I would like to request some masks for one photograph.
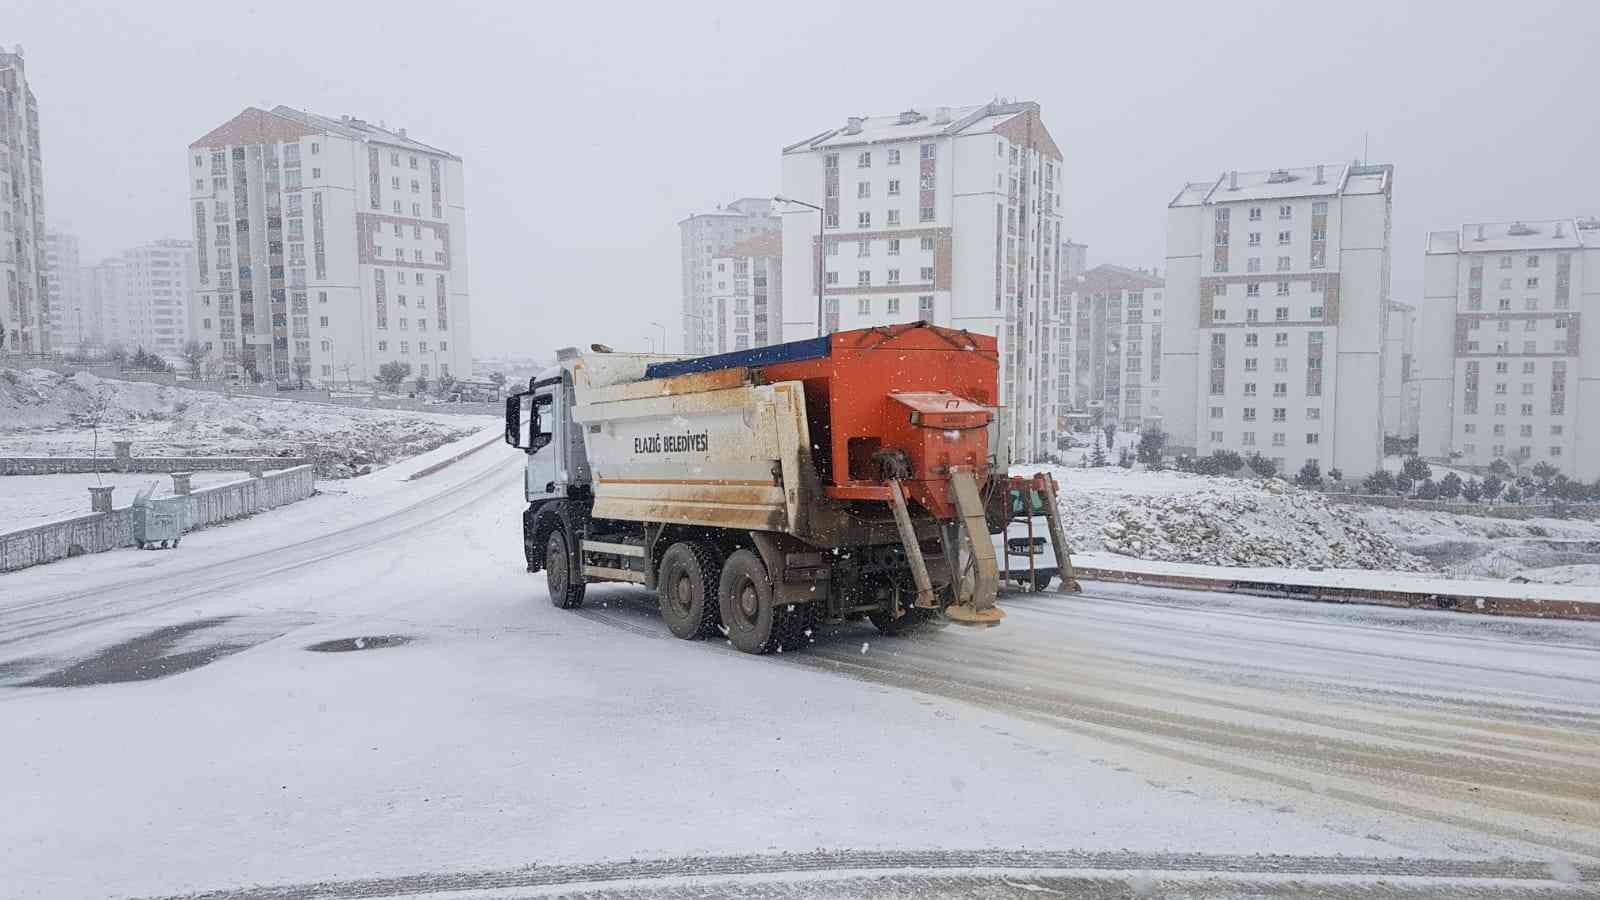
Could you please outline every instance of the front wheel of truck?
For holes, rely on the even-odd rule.
[[[580,571],[574,571],[571,556],[568,551],[567,537],[563,528],[558,526],[550,532],[545,545],[544,567],[546,571],[548,590],[552,605],[562,609],[575,609],[582,605],[586,585]]]

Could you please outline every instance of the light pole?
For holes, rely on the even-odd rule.
[[[664,354],[667,352],[667,343],[666,328],[664,324],[656,321],[651,321],[649,324],[660,329],[661,335],[660,352]]]
[[[774,196],[774,202],[798,205],[817,211],[819,217],[818,234],[816,278],[817,300],[817,334],[820,338],[824,333],[823,310],[825,252],[825,213],[824,208],[807,202],[781,196]]]

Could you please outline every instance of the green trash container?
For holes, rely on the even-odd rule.
[[[155,499],[141,496],[135,499],[132,508],[132,527],[134,542],[142,549],[169,548],[177,547],[187,523],[187,498],[179,497]]]

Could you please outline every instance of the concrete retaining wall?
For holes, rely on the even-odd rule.
[[[256,467],[266,470],[278,470],[307,465],[309,460],[299,457],[131,457],[127,458],[105,457],[96,458],[74,457],[0,457],[0,476],[109,473],[113,472],[136,473],[167,473],[189,471],[246,471]]]
[[[124,507],[105,513],[94,513],[0,534],[0,572],[10,571],[86,553],[94,553],[133,545],[132,507]],[[253,478],[248,478],[199,490],[188,495],[188,532],[217,523],[240,518],[310,497],[315,491],[315,471],[313,466],[301,465]]]

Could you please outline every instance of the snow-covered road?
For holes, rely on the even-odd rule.
[[[1431,860],[1417,871],[1447,879],[1453,861],[1530,860],[1556,864],[1547,887],[1587,889],[1600,853],[1600,626],[1349,608],[1091,584],[1089,594],[1010,597],[1004,626],[982,631],[945,627],[894,640],[855,624],[826,629],[807,652],[764,658],[671,639],[642,589],[598,586],[581,612],[556,611],[520,557],[520,462],[496,445],[416,482],[404,478],[459,446],[404,463],[269,515],[191,535],[175,553],[108,552],[0,577],[0,867],[7,896],[149,895],[257,885],[320,885],[315,896],[385,895],[359,879],[398,876],[391,893],[493,889],[522,866],[819,850],[884,853],[880,868],[903,866],[920,850],[982,866],[974,847],[1060,854],[1053,869],[1081,869],[1123,852],[1129,868],[1173,868],[1174,855],[1343,857],[1393,880],[1392,859]],[[404,639],[358,652],[307,652],[319,642],[384,635]]]

